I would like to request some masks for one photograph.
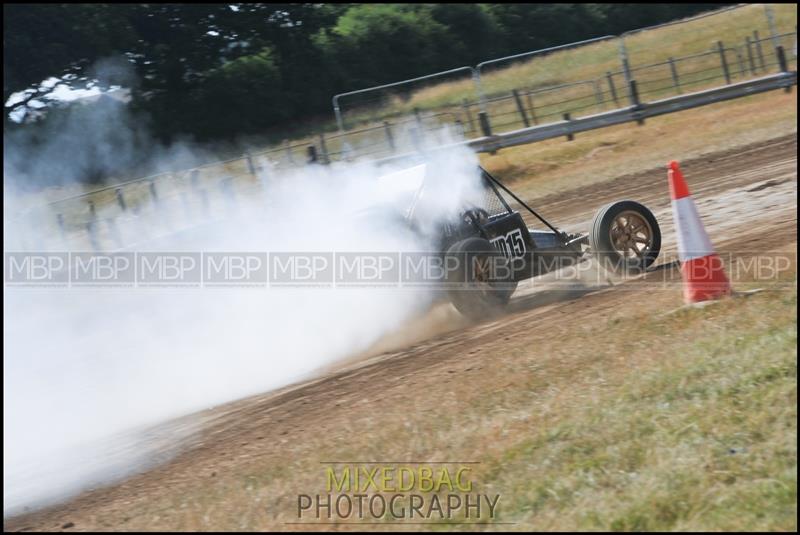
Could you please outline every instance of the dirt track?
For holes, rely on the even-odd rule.
[[[486,358],[523,344],[533,346],[540,336],[565,336],[593,318],[619,316],[672,308],[680,304],[680,291],[652,292],[645,282],[654,276],[675,282],[680,277],[674,266],[674,237],[664,166],[653,170],[538,199],[535,203],[544,215],[568,230],[585,231],[595,210],[606,202],[629,197],[649,205],[661,223],[666,249],[661,268],[641,279],[629,281],[620,286],[608,287],[603,280],[563,290],[549,290],[530,283],[521,284],[506,316],[494,321],[471,326],[448,307],[438,307],[381,342],[369,352],[326,372],[318,379],[207,411],[186,422],[203,421],[202,430],[185,445],[185,451],[168,463],[112,487],[88,492],[65,504],[5,521],[6,529],[57,529],[69,522],[79,529],[187,528],[170,520],[167,496],[201,485],[213,485],[210,474],[235,472],[252,462],[306,455],[301,446],[308,434],[334,437],[368,411],[401,404],[415,398],[437,403],[430,393],[454,380],[478,374],[491,362]],[[681,165],[718,252],[744,255],[774,250],[796,251],[797,213],[797,135],[793,135],[709,155]],[[141,524],[130,511],[149,505],[163,516],[159,521]]]

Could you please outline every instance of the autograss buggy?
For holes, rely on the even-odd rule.
[[[602,207],[595,215],[588,234],[571,234],[559,230],[498,180],[481,167],[481,193],[474,200],[458,208],[459,217],[439,222],[436,234],[439,238],[438,249],[451,269],[446,271],[445,290],[448,298],[461,313],[473,319],[485,317],[502,309],[507,304],[519,281],[545,274],[594,256],[604,269],[621,275],[642,272],[656,260],[661,248],[661,235],[658,223],[651,211],[640,203],[630,200],[617,201]],[[506,195],[541,222],[548,230],[529,229],[520,212],[511,208]],[[415,222],[415,211],[424,196],[424,186],[419,188],[406,217],[413,228]]]

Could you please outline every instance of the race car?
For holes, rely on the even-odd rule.
[[[500,312],[507,304],[520,281],[539,276],[594,257],[603,269],[622,275],[642,272],[654,263],[660,252],[661,236],[659,225],[653,213],[645,206],[632,200],[616,201],[600,208],[594,217],[588,235],[562,232],[516,195],[500,181],[478,165],[481,186],[444,217],[435,218],[434,245],[448,267],[441,282],[447,297],[459,312],[474,320]],[[431,220],[429,211],[440,204],[431,201],[431,196],[446,195],[446,191],[429,187],[430,177],[437,174],[429,166],[424,164],[407,171],[381,178],[397,190],[405,188],[408,195],[403,217],[410,228],[431,235],[431,228],[423,229]],[[545,229],[528,228],[519,210],[512,209],[513,202],[542,222]]]

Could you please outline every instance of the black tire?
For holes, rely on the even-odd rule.
[[[661,243],[661,232],[656,218],[648,208],[636,201],[626,200],[611,203],[601,208],[594,217],[589,235],[589,244],[599,263],[606,270],[620,275],[641,273],[654,263],[660,253]]]
[[[446,256],[456,261],[457,268],[448,274],[447,280],[448,286],[447,294],[451,302],[459,312],[470,319],[477,320],[494,316],[504,309],[518,284],[510,278],[511,272],[506,270],[508,263],[504,256],[486,239],[478,237],[472,237],[457,242],[448,249]],[[501,268],[495,271],[484,272],[476,267],[490,265]]]

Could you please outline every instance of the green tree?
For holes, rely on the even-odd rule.
[[[42,86],[41,82],[52,77],[59,78],[63,84],[83,88],[90,80],[88,73],[90,68],[98,59],[120,53],[131,48],[135,42],[135,34],[125,15],[125,11],[112,9],[106,4],[3,4],[4,50],[4,104],[13,93],[24,92],[24,98],[13,105],[6,107],[6,121],[10,111],[24,109],[33,101],[45,97],[53,90],[54,86]]]
[[[352,85],[356,87],[411,77],[449,67],[451,63],[450,51],[455,47],[456,42],[447,31],[447,27],[434,19],[429,5],[405,4],[363,4],[352,7],[339,17],[336,24],[324,38],[316,41],[327,48],[328,57],[345,73]]]
[[[212,139],[230,136],[232,132],[239,134],[254,134],[274,126],[290,118],[293,110],[282,105],[283,91],[280,72],[276,63],[274,51],[268,47],[254,54],[240,57],[206,73],[204,80],[193,88],[188,99],[189,108],[203,111],[196,116],[196,133],[200,139]]]
[[[433,4],[430,13],[434,20],[443,25],[453,41],[453,48],[448,52],[453,66],[460,65],[474,65],[481,61],[491,58],[504,51],[498,39],[500,35],[500,28],[490,9],[486,5],[470,4]]]
[[[152,117],[152,131],[164,142],[189,133],[203,139],[228,139],[243,133],[261,133],[329,112],[332,94],[423,75],[497,57],[625,31],[683,17],[720,5],[706,4],[424,4],[153,4],[4,4],[4,95],[6,104],[12,94],[22,95],[5,107],[5,129],[19,128],[8,121],[9,112],[56,104],[47,98],[54,85],[41,83],[51,77],[74,88],[118,83],[132,89],[132,109]]]
[[[507,54],[519,53],[577,41],[602,35],[605,29],[603,15],[589,4],[493,4],[487,7],[500,27],[500,41]]]

